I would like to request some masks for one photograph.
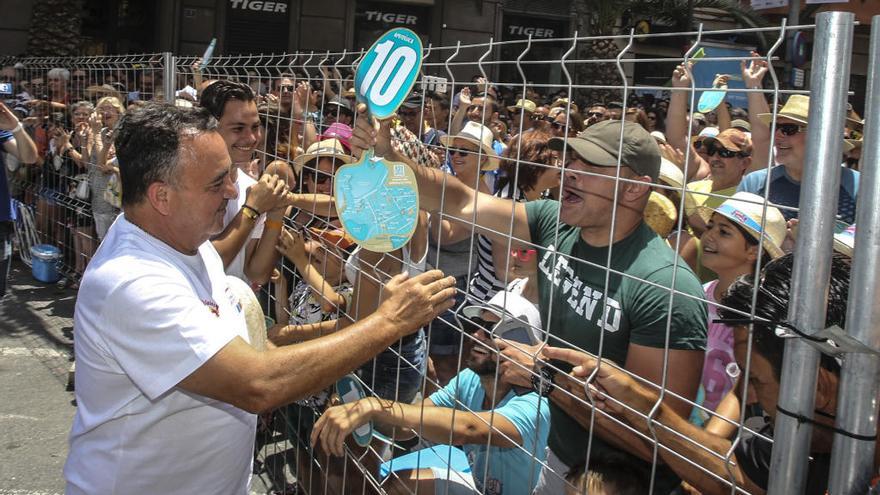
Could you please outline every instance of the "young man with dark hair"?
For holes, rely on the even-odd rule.
[[[653,418],[662,425],[652,428],[663,447],[659,449],[660,458],[684,480],[706,495],[730,494],[730,473],[734,474],[737,485],[749,493],[764,494],[769,481],[772,447],[773,430],[773,419],[782,412],[778,406],[785,339],[776,333],[777,323],[786,321],[790,302],[793,255],[789,254],[767,264],[758,277],[759,284],[751,277],[743,277],[732,285],[718,307],[719,317],[739,320],[750,313],[754,290],[758,290],[752,334],[748,381],[764,411],[772,418],[757,435],[747,433],[736,445],[730,465],[724,460],[732,446],[731,439],[719,437],[688,422],[686,418],[662,404]],[[612,363],[603,360],[600,368],[594,356],[572,350],[547,347],[542,351],[544,359],[557,359],[575,365],[570,380],[582,380],[598,369],[593,385],[598,392],[592,394],[597,408],[627,423],[630,427],[648,435],[646,416],[654,408],[659,396],[655,386],[646,386]],[[827,491],[833,430],[838,397],[839,365],[834,358],[822,354],[818,373],[814,425],[806,485],[809,495],[821,495]],[[844,327],[850,276],[850,259],[836,253],[832,260],[825,324]],[[734,349],[738,367],[746,369],[749,345],[749,326],[741,325],[734,329]],[[588,404],[581,384],[578,395]],[[604,414],[595,416],[601,421],[612,421]]]

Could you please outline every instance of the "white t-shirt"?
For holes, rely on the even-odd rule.
[[[237,199],[228,201],[223,223],[224,228],[229,225],[245,203],[247,189],[258,182],[242,171],[238,170],[236,183]],[[258,239],[262,237],[265,219],[265,213],[261,214],[251,232],[250,238],[245,243],[234,259],[226,269],[226,274],[238,277],[246,282],[251,283],[244,274],[245,258],[245,254],[247,246],[251,239]]]
[[[119,215],[85,272],[75,309],[76,397],[78,405],[71,432],[69,453],[64,470],[67,494],[161,493],[166,494],[246,494],[249,483],[257,417],[232,405],[177,389],[177,384],[205,363],[236,336],[248,341],[244,313],[230,290],[219,255],[209,241],[200,246],[196,255],[187,256],[153,237]]]

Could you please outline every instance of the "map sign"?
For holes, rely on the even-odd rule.
[[[355,76],[355,84],[357,100],[366,103],[370,114],[379,119],[391,117],[406,98],[415,83],[422,65],[422,42],[417,34],[407,28],[395,28],[382,35],[373,45],[358,65]]]
[[[417,225],[419,205],[418,189],[415,176],[407,165],[375,157],[372,150],[367,150],[358,162],[346,165],[337,170],[334,182],[334,194],[338,216],[348,234],[363,248],[376,252],[390,252],[400,248],[409,241]]]

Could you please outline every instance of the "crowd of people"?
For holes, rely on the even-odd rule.
[[[673,70],[669,98],[634,93],[613,101],[577,101],[577,95],[501,86],[477,77],[453,93],[413,90],[392,119],[377,121],[358,103],[350,74],[326,71],[323,80],[306,82],[296,70],[267,79],[254,73],[219,80],[200,73],[196,61],[191,75],[182,75],[174,98],[165,98],[154,75],[130,80],[111,70],[98,86],[89,70],[52,69],[37,77],[23,78],[21,68],[2,71],[17,87],[0,109],[0,135],[11,197],[35,208],[41,241],[67,246],[71,288],[79,290],[75,321],[77,410],[65,472],[69,493],[114,493],[122,491],[243,493],[248,484],[257,430],[280,429],[291,441],[288,458],[297,483],[277,488],[291,493],[387,492],[521,494],[728,493],[732,481],[752,494],[766,491],[778,397],[784,339],[775,330],[786,321],[811,99],[795,93],[774,110],[762,92],[749,92],[747,109],[723,104],[703,115],[690,108],[691,65]],[[340,166],[357,162],[366,150],[411,168],[418,184],[420,210],[412,239],[394,252],[377,254],[359,246],[336,216],[334,177]],[[863,120],[850,109],[843,146],[827,324],[844,326]],[[826,492],[840,366],[824,356],[819,373],[808,493]],[[260,298],[266,349],[257,349],[226,276],[244,280]],[[351,372],[369,396],[344,403],[332,385]],[[747,88],[762,88],[768,67],[755,57],[739,73]],[[0,241],[11,247],[14,214],[9,199],[0,196]],[[3,261],[3,295],[11,248]],[[353,440],[368,425],[367,443]],[[662,446],[654,458],[654,435]]]

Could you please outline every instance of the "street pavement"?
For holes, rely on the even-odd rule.
[[[72,350],[71,332],[75,292],[33,281],[27,266],[18,263],[13,265],[10,292],[0,305],[0,410],[0,495],[44,495],[64,493],[62,470],[67,453],[67,439],[74,412],[73,393],[66,391],[67,378]]]
[[[6,298],[0,301],[0,495],[50,495],[64,493],[63,465],[67,455],[69,430],[75,411],[74,393],[66,390],[73,349],[73,314],[77,292],[71,289],[60,289],[54,284],[44,284],[34,280],[28,267],[16,259],[10,277],[10,288]],[[271,468],[280,473],[285,471],[282,452],[291,446],[275,431],[262,447],[257,465]],[[272,477],[262,468],[252,480],[251,495],[271,493]],[[288,470],[286,476],[279,474],[279,485],[292,479]]]

